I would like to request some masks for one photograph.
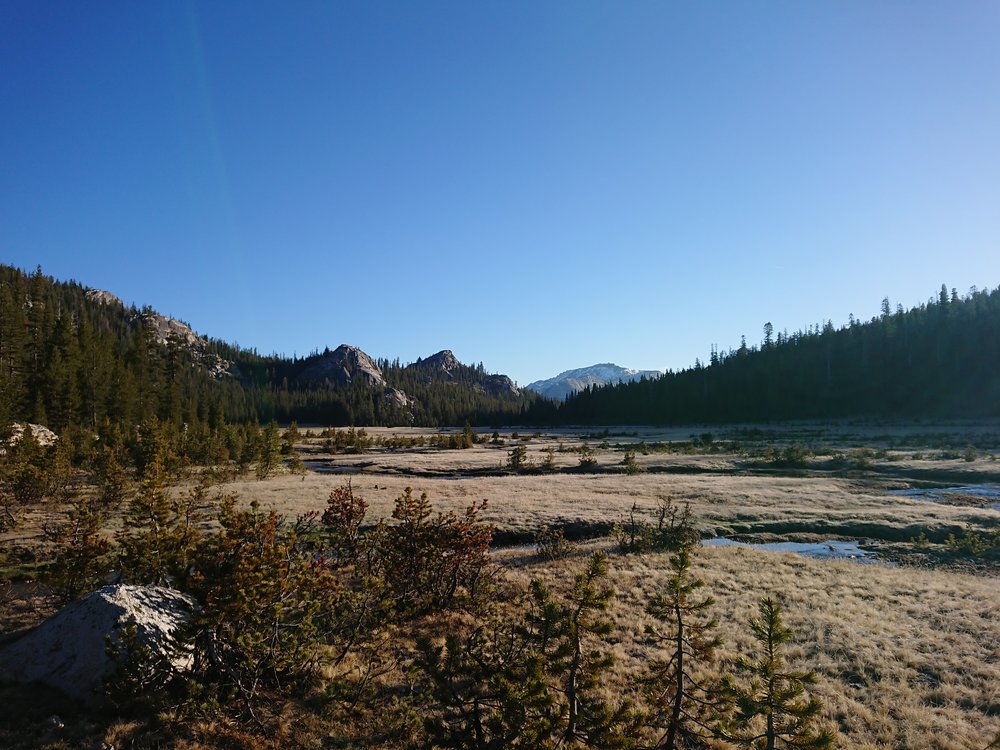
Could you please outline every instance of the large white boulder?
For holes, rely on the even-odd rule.
[[[155,653],[170,655],[166,645],[178,628],[191,618],[195,608],[195,600],[177,591],[162,587],[126,585],[104,587],[70,604],[20,639],[0,649],[0,681],[20,683],[38,682],[59,690],[73,698],[86,703],[94,703],[100,699],[103,680],[113,672],[115,664],[106,653],[105,635],[109,635],[116,642],[128,624],[135,623],[137,638]],[[186,657],[171,655],[178,667],[182,667]]]

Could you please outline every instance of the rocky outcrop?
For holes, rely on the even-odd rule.
[[[171,342],[184,344],[190,347],[204,348],[204,342],[189,325],[177,320],[149,310],[141,314],[143,321],[152,331],[154,339],[160,346]]]
[[[15,423],[11,425],[11,431],[10,436],[6,442],[7,446],[11,447],[19,444],[23,436],[26,427],[31,430],[32,435],[38,444],[43,447],[49,447],[55,444],[58,440],[58,436],[51,430],[41,425],[30,423],[26,425],[19,423]]]
[[[443,350],[435,354],[408,365],[406,369],[411,369],[421,373],[424,383],[430,383],[436,381],[463,382],[476,390],[494,397],[513,398],[520,395],[520,391],[508,376],[499,374],[486,374],[481,368],[462,364],[451,350]]]
[[[385,386],[385,379],[379,367],[369,355],[356,347],[344,344],[331,351],[327,350],[299,373],[298,380],[302,382],[317,383],[327,382],[332,385],[341,386],[361,384],[379,387]]]
[[[498,374],[484,376],[482,386],[485,391],[492,396],[504,398],[512,398],[520,395],[520,391],[509,376]]]
[[[443,350],[413,365],[412,366],[431,372],[442,373],[448,377],[452,377],[452,373],[463,366],[461,362],[457,359],[451,350]]]
[[[137,315],[132,318],[133,322],[140,320],[152,330],[154,339],[159,344],[164,345],[172,339],[193,345],[203,340],[187,324],[156,312],[147,306]],[[96,289],[87,289],[85,296],[89,301],[103,305],[124,307],[124,303],[115,295],[107,291]]]
[[[393,408],[406,409],[414,403],[407,395],[404,391],[387,386],[383,392],[383,399],[385,404]]]
[[[104,587],[70,604],[31,632],[0,650],[0,680],[15,683],[41,683],[85,703],[99,703],[103,680],[113,672],[115,664],[105,651],[105,635],[119,645],[122,632],[130,624],[135,623],[137,639],[158,655],[170,658],[178,668],[183,668],[190,659],[182,654],[177,655],[168,648],[169,641],[180,626],[191,618],[195,608],[194,600],[172,589],[148,586],[119,585]]]
[[[204,368],[213,378],[238,377],[239,372],[235,364],[209,351],[207,338],[199,335],[186,323],[159,313],[147,307],[131,317],[132,325],[142,324],[148,327],[155,342],[162,346],[170,344],[178,345],[188,350],[195,364]],[[103,305],[124,307],[124,303],[112,293],[97,289],[87,289],[86,298],[92,302]]]
[[[160,314],[147,308],[138,317],[149,327],[157,344],[162,345],[177,345],[187,349],[196,364],[204,368],[215,379],[238,376],[238,370],[233,363],[208,350],[208,343],[206,338],[198,335],[190,326],[178,320]]]
[[[97,289],[88,289],[85,294],[86,298],[91,301],[100,304],[125,307],[123,303],[117,296],[109,292]]]

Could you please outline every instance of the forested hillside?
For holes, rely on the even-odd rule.
[[[979,417],[1000,415],[1000,288],[990,291],[971,290],[963,297],[943,286],[936,297],[908,312],[884,299],[880,316],[864,323],[853,319],[840,329],[827,322],[793,334],[775,332],[769,323],[764,326],[763,344],[722,352],[713,350],[707,365],[697,362],[694,367],[659,378],[587,390],[570,397],[561,407],[539,402],[529,417],[538,424],[653,424],[859,417]]]
[[[111,427],[126,429],[150,420],[190,430],[213,429],[221,423],[263,423],[272,419],[340,425],[414,424],[431,426],[460,424],[467,419],[487,422],[518,418],[535,396],[491,385],[507,378],[455,362],[450,371],[424,372],[417,363],[408,367],[382,360],[383,378],[379,383],[314,381],[298,377],[325,353],[301,359],[267,356],[195,335],[188,327],[145,308],[128,307],[112,295],[87,288],[76,282],[59,282],[45,275],[39,267],[32,275],[8,266],[0,266],[0,425],[26,421],[44,425],[60,433],[69,428],[83,428],[95,434]]]
[[[255,417],[251,398],[233,378],[214,379],[208,367],[197,366],[202,355],[177,337],[161,345],[156,340],[156,326],[144,324],[151,312],[104,301],[75,282],[55,282],[38,270],[30,276],[16,269],[0,265],[0,422],[29,421],[45,425],[59,432],[72,425],[97,430],[106,423],[136,424],[152,417],[180,424],[219,420],[224,411],[230,419],[241,421]]]
[[[0,265],[0,425],[27,420],[61,432],[76,427],[99,433],[110,428],[128,429],[154,418],[177,429],[213,430],[223,423],[262,423],[272,419],[339,425],[456,425],[468,420],[475,424],[651,424],[749,421],[867,416],[930,417],[1000,416],[1000,289],[960,295],[943,287],[934,299],[907,311],[883,299],[881,315],[865,323],[855,320],[838,329],[830,321],[789,335],[765,324],[762,344],[712,353],[707,363],[649,380],[585,389],[560,405],[516,388],[507,376],[486,374],[482,366],[463,365],[448,350],[408,365],[386,359],[375,360],[347,345],[303,358],[270,357],[196,335],[184,325],[80,285]],[[368,362],[362,378],[343,375],[343,350]]]

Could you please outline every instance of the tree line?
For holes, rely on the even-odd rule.
[[[388,385],[403,391],[412,399],[406,406],[385,395],[381,387],[304,382],[296,376],[323,354],[285,358],[205,338],[196,348],[175,337],[157,341],[153,311],[90,300],[84,287],[74,282],[57,282],[38,270],[31,274],[0,265],[0,431],[17,421],[46,425],[58,433],[101,435],[116,430],[129,437],[141,423],[155,419],[173,431],[213,432],[225,423],[297,422],[330,425],[488,425],[663,424],[861,417],[991,417],[1000,415],[1000,291],[972,290],[963,296],[943,286],[933,299],[908,311],[884,298],[880,315],[864,323],[855,319],[837,329],[828,321],[791,334],[765,323],[762,343],[720,352],[713,346],[708,361],[657,378],[586,389],[559,404],[530,393],[515,395],[493,389],[484,368],[460,365],[446,377],[388,360],[379,361]],[[205,365],[208,358],[231,365],[220,377]]]
[[[93,299],[86,288],[74,281],[62,282],[45,275],[39,266],[32,274],[0,264],[0,430],[14,423],[37,423],[58,432],[102,434],[113,429],[129,435],[139,424],[154,419],[177,430],[217,429],[223,423],[309,422],[330,425],[460,425],[467,419],[480,423],[505,422],[522,414],[535,396],[528,394],[504,396],[482,386],[487,375],[481,369],[462,365],[447,380],[425,377],[411,368],[384,361],[388,384],[405,391],[412,401],[404,407],[384,397],[383,389],[358,385],[342,386],[299,382],[295,377],[318,353],[307,358],[267,356],[217,340],[202,339],[194,346],[175,334],[160,341],[154,311]],[[210,366],[223,363],[220,373]]]
[[[739,348],[722,353],[713,347],[708,361],[658,378],[586,389],[560,404],[539,401],[528,411],[528,423],[543,425],[582,424],[664,424],[870,417],[997,417],[1000,411],[1000,292],[972,289],[964,296],[943,286],[935,297],[908,311],[884,298],[880,315],[864,323],[853,318],[839,329],[828,321],[794,333],[776,332],[770,322],[764,326],[762,344],[749,347],[744,338]]]

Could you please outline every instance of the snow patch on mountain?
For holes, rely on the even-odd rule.
[[[558,400],[565,400],[570,394],[578,392],[588,387],[602,386],[610,383],[629,382],[643,378],[657,378],[663,374],[656,370],[638,370],[619,366],[612,363],[602,363],[586,367],[564,371],[555,377],[530,383],[525,387],[546,397]]]

